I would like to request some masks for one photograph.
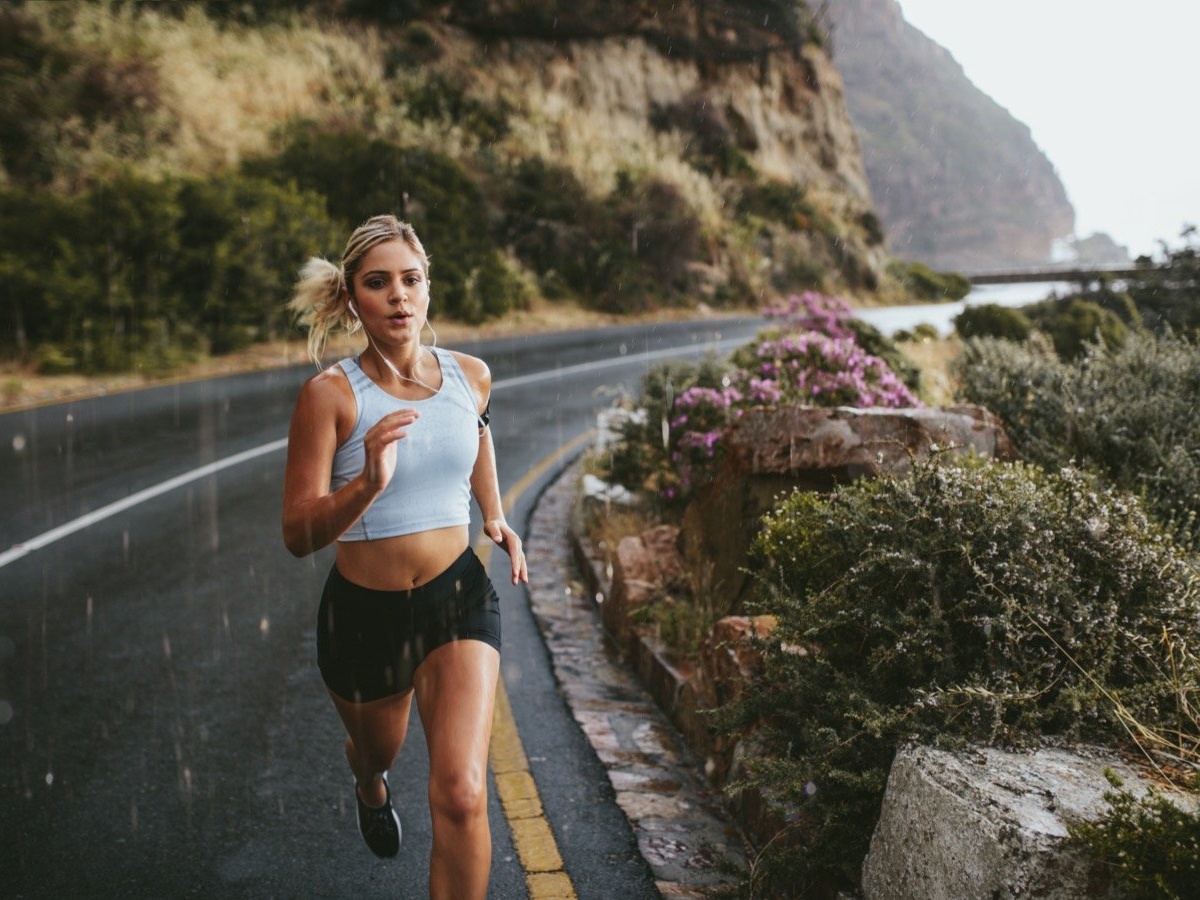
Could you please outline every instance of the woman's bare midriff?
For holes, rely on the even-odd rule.
[[[454,526],[390,538],[366,541],[337,542],[337,567],[342,576],[355,584],[377,590],[405,590],[425,584],[447,569],[468,546],[468,525]]]

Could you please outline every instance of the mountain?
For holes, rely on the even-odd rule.
[[[1058,175],[1025,126],[972,84],[950,53],[905,21],[897,0],[828,0],[824,8],[830,27],[833,60],[844,81],[847,107],[859,131],[865,164],[875,204],[891,250],[897,257],[923,261],[937,268],[967,270],[1049,262],[1055,240],[1069,239],[1074,230],[1074,212]]]

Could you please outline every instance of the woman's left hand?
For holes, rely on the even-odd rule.
[[[514,586],[519,582],[528,583],[528,575],[526,559],[521,539],[511,528],[503,518],[487,520],[484,524],[484,531],[490,539],[508,553],[511,563],[511,582]]]

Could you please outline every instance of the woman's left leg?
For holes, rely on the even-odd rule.
[[[479,640],[466,639],[449,642],[431,652],[418,668],[414,678],[416,698],[428,746],[430,761],[429,801],[433,827],[433,845],[430,863],[430,897],[434,900],[445,898],[485,898],[491,865],[491,838],[487,812],[487,763],[499,669],[499,651]]]

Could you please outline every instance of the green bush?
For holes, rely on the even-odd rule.
[[[1115,882],[1128,900],[1183,900],[1193,897],[1200,880],[1200,815],[1185,811],[1155,790],[1140,798],[1121,788],[1121,781],[1110,773],[1109,778],[1115,789],[1105,795],[1110,808],[1101,821],[1070,826],[1070,834],[1100,865],[1103,882]]]
[[[728,362],[714,355],[708,355],[698,363],[675,361],[653,366],[642,379],[637,406],[646,412],[644,418],[628,420],[623,426],[620,438],[612,448],[608,460],[598,460],[606,469],[607,477],[619,484],[664,502],[668,508],[675,505],[672,500],[682,499],[676,490],[677,480],[671,461],[671,418],[675,400],[692,388],[720,389],[728,383],[732,367]]]
[[[1098,343],[1111,350],[1121,346],[1128,336],[1128,328],[1117,314],[1095,302],[1076,297],[1054,299],[1023,307],[1023,312],[1035,327],[1048,335],[1060,357],[1068,361],[1082,356],[1090,345]]]
[[[330,252],[343,232],[332,227],[319,197],[269,182],[230,174],[205,180],[149,180],[123,175],[72,198],[59,198],[45,192],[0,191],[0,300],[13,328],[0,330],[0,345],[24,357],[43,344],[52,344],[82,372],[121,370],[143,365],[158,369],[207,349],[220,353],[286,333],[291,328],[283,305],[292,288],[297,267],[307,255]]]
[[[778,616],[777,630],[764,642],[762,677],[719,716],[723,729],[739,734],[755,727],[765,754],[730,791],[756,785],[794,809],[790,830],[767,848],[756,873],[763,896],[789,895],[789,884],[856,887],[894,752],[910,739],[948,746],[967,741],[1022,744],[1049,735],[1097,741],[1120,741],[1131,721],[1190,735],[1196,726],[1180,706],[1162,645],[1164,633],[1186,640],[1200,621],[1200,573],[1162,531],[1146,518],[1134,497],[1103,489],[1077,469],[1048,473],[1027,465],[1004,465],[969,459],[959,463],[918,461],[909,477],[855,482],[828,495],[796,492],[766,517],[750,562],[762,590],[753,611]],[[1194,685],[1200,670],[1174,673]]]
[[[58,345],[50,343],[44,343],[39,346],[36,353],[36,368],[39,373],[49,375],[69,374],[76,370],[78,363],[76,359],[64,353]]]
[[[440,122],[446,125],[461,128],[482,144],[494,143],[507,135],[509,111],[502,105],[487,103],[471,95],[465,77],[461,75],[433,72],[415,80],[405,88],[398,90],[396,99],[405,105],[411,118],[418,122]],[[409,33],[414,33],[410,26]]]
[[[963,400],[982,405],[1000,416],[1021,455],[1050,469],[1075,461],[1099,472],[1117,487],[1142,495],[1147,508],[1182,537],[1200,538],[1200,419],[1195,413],[1196,398],[1200,395],[1200,344],[1184,338],[1135,336],[1116,351],[1097,349],[1072,363],[1063,362],[1040,340],[1022,346],[997,340],[970,340],[955,366]]]
[[[7,183],[40,190],[56,182],[91,184],[98,176],[92,169],[100,147],[118,159],[140,153],[170,132],[173,118],[163,99],[155,61],[131,54],[120,55],[69,38],[70,29],[46,28],[17,4],[5,3],[0,9],[0,66],[4,87],[0,94],[0,165]]]
[[[1145,324],[1158,334],[1170,331],[1194,335],[1200,332],[1200,245],[1197,241],[1198,232],[1196,226],[1187,226],[1182,233],[1183,245],[1172,249],[1163,244],[1166,260],[1159,266],[1148,265],[1144,271],[1129,280],[1128,292],[1144,318]]]
[[[915,326],[912,330],[900,329],[892,334],[893,341],[897,343],[910,342],[921,342],[929,340],[937,340],[941,336],[938,328],[930,323],[922,322]]]
[[[985,337],[1021,342],[1028,338],[1032,330],[1032,324],[1027,316],[1017,309],[989,303],[966,306],[954,319],[953,323],[958,334],[965,339]]]
[[[970,292],[971,284],[966,276],[953,272],[937,272],[920,262],[905,262],[896,260],[889,266],[889,270],[913,296],[919,299],[934,301],[954,301],[962,299]]]
[[[619,173],[617,185],[608,197],[592,198],[568,169],[537,159],[525,159],[507,173],[504,188],[505,217],[500,241],[512,248],[520,260],[537,275],[544,291],[550,296],[574,294],[588,306],[608,312],[633,312],[652,308],[659,303],[675,304],[691,300],[687,263],[698,256],[701,234],[696,214],[676,186],[662,179]]]
[[[505,310],[491,306],[491,296],[510,297],[515,287],[504,283],[469,302],[466,285],[472,273],[490,267],[491,271],[507,272],[493,257],[497,254],[488,225],[488,203],[478,184],[457,161],[435,151],[401,146],[357,132],[329,132],[306,126],[296,128],[289,143],[279,155],[246,162],[245,173],[296,186],[323,196],[329,216],[344,229],[344,234],[373,215],[390,212],[413,223],[432,259],[431,285],[434,301],[432,314],[477,321],[499,315]]]

